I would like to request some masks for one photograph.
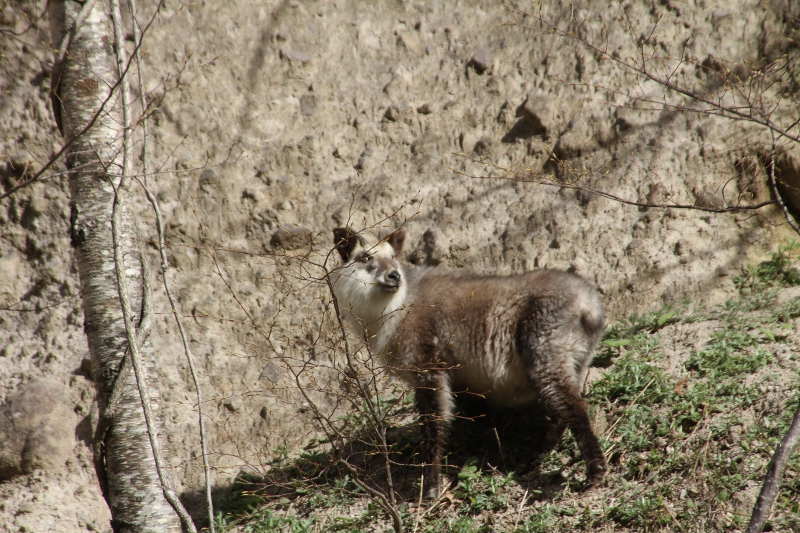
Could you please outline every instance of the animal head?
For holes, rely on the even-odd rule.
[[[348,277],[374,287],[384,293],[396,293],[404,284],[402,268],[397,258],[402,249],[405,238],[405,231],[401,228],[381,238],[376,238],[372,235],[354,232],[348,228],[338,227],[333,229],[334,243],[344,263],[342,268],[347,271]]]

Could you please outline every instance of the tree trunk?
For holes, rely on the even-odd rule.
[[[60,108],[60,125],[67,142],[73,141],[67,153],[71,199],[71,238],[78,264],[84,313],[84,328],[88,339],[101,419],[98,444],[103,452],[96,461],[99,480],[112,512],[112,525],[115,532],[180,532],[179,518],[164,497],[146,427],[140,395],[129,363],[120,375],[124,359],[130,356],[116,276],[111,224],[116,184],[122,171],[123,122],[117,90],[119,77],[114,58],[114,42],[108,4],[102,1],[80,3],[74,0],[58,0],[49,3],[50,26],[55,49],[72,29],[83,5],[86,17],[74,32],[62,63],[57,52],[54,83],[56,108]],[[131,310],[135,325],[143,318],[146,286],[143,282],[142,257],[130,210],[126,203],[118,205],[120,244],[127,268],[126,274]],[[152,343],[141,334],[141,354],[153,410],[158,414],[158,433],[162,432],[161,401]],[[120,400],[115,406],[110,398],[115,388]]]

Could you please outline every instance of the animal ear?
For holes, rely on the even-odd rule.
[[[342,260],[346,262],[348,260],[351,253],[358,243],[358,239],[355,233],[351,232],[349,228],[338,227],[333,229],[334,242],[336,250],[340,253]]]
[[[402,227],[389,234],[386,238],[386,241],[391,245],[395,252],[395,255],[399,255],[402,250],[405,238],[405,231]]]

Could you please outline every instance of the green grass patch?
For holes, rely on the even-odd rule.
[[[594,530],[716,532],[740,531],[746,523],[773,451],[785,433],[800,400],[800,358],[797,354],[796,318],[800,317],[800,301],[775,302],[780,291],[800,284],[800,245],[793,243],[780,247],[770,259],[747,269],[734,280],[739,295],[709,310],[688,301],[645,313],[635,313],[607,328],[594,361],[603,373],[585,393],[592,412],[606,420],[601,438],[611,468],[604,486],[582,493],[583,462],[574,439],[567,433],[555,451],[531,459],[527,455],[544,429],[529,408],[473,419],[464,405],[454,425],[446,459],[452,483],[442,499],[419,506],[419,429],[412,421],[389,432],[399,509],[406,531],[437,533],[588,531]],[[228,495],[217,521],[221,532],[383,531],[390,529],[389,515],[334,462],[328,443],[317,442],[302,454],[279,448],[270,467],[280,488],[244,481]],[[770,524],[772,531],[800,532],[800,453],[790,463]],[[413,398],[407,393],[374,407],[409,417]],[[380,486],[380,468],[374,454],[358,452],[363,456],[362,472],[369,473],[371,486]],[[353,413],[340,420],[349,433],[367,435],[369,426]]]

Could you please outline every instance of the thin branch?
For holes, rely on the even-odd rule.
[[[787,467],[787,463],[800,441],[800,405],[798,405],[792,424],[784,437],[778,445],[771,461],[759,496],[754,506],[751,518],[745,533],[761,533],[770,515],[772,506],[778,494]],[[777,188],[775,177],[775,152],[776,146],[774,133],[773,132],[769,171],[769,183],[775,197],[782,210],[787,221],[796,232],[800,235],[800,229],[789,213]]]
[[[54,165],[66,152],[72,145],[92,128],[97,120],[104,112],[106,107],[114,96],[122,81],[122,76],[109,86],[108,95],[100,104],[98,108],[84,127],[70,136],[61,148],[52,156],[49,159],[41,169],[29,179],[18,183],[8,190],[0,195],[0,201],[12,195],[17,191],[42,179],[48,179],[52,176],[42,178],[46,171]],[[143,34],[148,31],[155,18],[155,14],[142,31]],[[132,57],[126,64],[123,71],[126,75],[132,64]],[[53,96],[58,99],[58,94]]]
[[[772,134],[772,142],[770,156],[769,174],[768,172],[770,187],[778,205],[779,205],[786,221],[799,236],[800,234],[800,228],[790,213],[777,187],[775,176],[775,155],[776,145],[774,131]]]
[[[359,480],[356,470],[351,465],[345,461],[340,459],[338,462],[341,464],[351,473],[353,481],[361,488],[372,495],[377,498],[381,506],[389,513],[393,520],[394,529],[396,533],[402,533],[402,522],[396,509],[388,501],[382,493],[370,487]]]
[[[121,248],[121,238],[119,229],[120,221],[120,206],[123,199],[122,194],[124,189],[115,187],[114,201],[112,215],[112,225],[113,249],[118,290],[125,324],[131,360],[144,413],[148,436],[153,454],[157,473],[161,484],[164,495],[179,516],[186,530],[192,533],[197,531],[189,515],[172,488],[166,472],[155,425],[155,416],[153,412],[147,382],[146,371],[142,365],[138,343],[130,312],[130,306],[124,260]]]
[[[161,268],[164,287],[170,306],[171,311],[176,321],[180,333],[193,382],[195,386],[201,442],[201,451],[203,459],[207,505],[210,531],[215,533],[213,504],[211,486],[211,478],[207,440],[203,410],[203,402],[198,375],[195,367],[188,337],[181,318],[177,311],[177,306],[171,291],[167,275],[168,265],[163,219],[159,204],[156,198],[146,186],[140,181],[147,198],[150,202],[156,214],[158,237],[158,247],[161,258]]]
[[[33,19],[24,30],[18,31],[11,29],[4,28],[0,28],[0,34],[5,34],[17,37],[21,36],[33,29],[40,20],[45,17],[49,6],[49,0],[45,4],[41,14],[40,14]]]
[[[564,182],[535,175],[532,170],[528,174],[516,170],[500,166],[482,158],[475,158],[463,153],[454,152],[453,154],[469,159],[474,162],[512,174],[512,177],[502,176],[477,176],[451,167],[450,170],[457,174],[474,179],[495,179],[522,182],[583,191],[625,204],[645,208],[667,208],[693,210],[715,213],[731,213],[758,210],[766,206],[777,204],[774,199],[751,205],[736,205],[719,208],[690,204],[642,202],[627,199],[611,193],[578,183]]]
[[[190,516],[176,495],[165,469],[165,462],[162,455],[147,383],[146,371],[142,364],[138,341],[132,320],[124,259],[122,251],[120,231],[120,207],[124,199],[125,185],[121,182],[119,187],[114,187],[114,198],[111,221],[114,259],[118,290],[127,335],[128,347],[143,410],[149,439],[154,458],[156,469],[165,499],[168,501],[180,518],[184,528],[191,533],[197,532]],[[121,17],[118,0],[111,0],[111,13],[116,45],[117,62],[120,69],[119,76],[123,97],[124,134],[123,179],[130,163],[130,127],[129,92],[126,74],[130,63],[126,58],[121,23]]]
[[[143,71],[140,51],[143,32],[139,25],[137,15],[137,7],[136,0],[129,0],[129,6],[132,18],[134,42],[134,56],[136,61],[139,90],[139,94],[143,111],[146,109],[145,85],[143,79]],[[147,115],[144,115],[142,119],[143,134],[142,153],[142,170],[144,175],[147,176],[147,154],[148,126]],[[161,1],[156,7],[156,12],[160,7]],[[212,533],[213,533],[213,521],[212,523]],[[145,185],[147,180],[145,176]]]
[[[788,431],[777,447],[771,462],[761,491],[754,507],[753,512],[745,533],[761,533],[770,515],[771,508],[778,494],[789,459],[800,441],[800,405],[798,405],[793,421]]]
[[[800,143],[800,135],[794,135],[774,123],[768,116],[760,118],[732,107],[726,106],[692,90],[680,86],[668,79],[660,78],[646,69],[644,65],[640,66],[626,61],[609,53],[586,39],[576,34],[562,29],[542,16],[533,14],[509,4],[502,4],[510,11],[525,16],[533,17],[542,24],[550,28],[554,35],[574,40],[593,51],[601,55],[603,59],[611,61],[625,69],[641,75],[670,90],[698,101],[729,115],[724,116],[758,124],[765,127],[781,136]],[[536,29],[513,22],[509,24],[533,31]],[[682,111],[699,112],[703,111],[681,106]],[[752,111],[755,106],[748,106],[748,110]]]
[[[93,460],[102,494],[110,505],[105,465],[104,445],[107,432],[110,428],[115,416],[117,408],[126,389],[127,378],[132,368],[132,361],[127,347],[121,365],[114,380],[106,407],[100,416],[93,438]],[[150,295],[151,291],[149,283],[150,273],[148,264],[144,253],[140,250],[139,254],[142,268],[142,312],[139,324],[136,329],[136,337],[140,347],[150,336],[153,310]]]

